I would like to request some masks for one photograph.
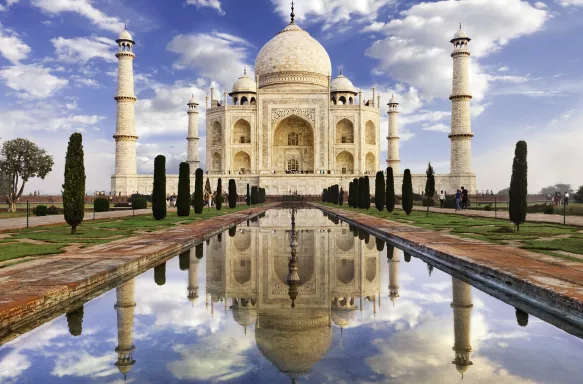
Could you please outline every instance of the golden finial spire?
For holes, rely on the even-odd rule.
[[[294,7],[294,3],[292,0],[291,5],[291,11],[292,11],[290,15],[291,17],[291,24],[295,24],[295,18]]]

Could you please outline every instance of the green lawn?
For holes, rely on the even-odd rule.
[[[157,221],[151,216],[132,216],[125,218],[118,218],[106,221],[87,222],[78,227],[77,235],[70,235],[70,227],[66,225],[37,227],[5,233],[8,237],[0,240],[0,262],[24,257],[60,253],[62,248],[71,244],[79,244],[84,247],[105,243],[134,235],[144,231],[149,232],[166,228],[177,225],[189,224],[198,221],[247,209],[247,205],[238,205],[235,209],[223,208],[220,212],[215,209],[205,209],[201,215],[195,215],[193,210],[189,217],[178,217],[174,209],[169,210],[167,218],[161,221]],[[23,239],[28,239],[43,242],[43,244],[13,243]],[[261,206],[257,205],[250,208]],[[5,266],[3,263],[0,267]]]
[[[504,244],[510,241],[517,244],[521,248],[569,260],[583,262],[583,234],[578,232],[580,228],[555,224],[535,223],[526,223],[520,226],[520,232],[515,231],[513,224],[506,220],[497,220],[486,218],[479,218],[429,212],[428,218],[425,211],[414,211],[408,216],[400,209],[396,209],[392,214],[385,210],[380,212],[373,206],[367,211],[351,208],[345,205],[341,207],[332,204],[324,203],[323,205],[335,208],[340,208],[361,213],[366,213],[373,216],[437,231],[446,230],[457,236],[481,240],[498,244]],[[581,259],[556,253],[556,251],[563,251],[582,255]],[[555,236],[568,236],[567,238],[551,239]]]

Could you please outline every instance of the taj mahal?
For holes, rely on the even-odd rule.
[[[374,174],[380,169],[392,166],[397,187],[403,183],[399,152],[399,102],[393,95],[388,102],[389,135],[384,140],[380,135],[381,97],[374,88],[366,95],[341,73],[333,79],[331,59],[323,46],[295,23],[292,6],[291,22],[263,46],[256,58],[254,79],[244,70],[229,92],[225,91],[221,99],[215,99],[215,91],[212,87],[206,101],[206,176],[214,187],[219,178],[236,180],[240,195],[246,192],[246,184],[265,188],[267,195],[283,195],[293,190],[305,195],[319,195],[323,189],[336,183],[348,191],[348,184],[355,177],[369,174],[371,187],[374,192]],[[117,195],[150,194],[153,187],[153,175],[137,174],[136,145],[138,138],[136,130],[134,106],[137,100],[134,91],[133,66],[135,41],[126,29],[117,40],[118,76],[116,133],[115,172],[111,179],[111,189]],[[468,72],[470,39],[460,28],[452,39],[453,81],[450,99],[452,103],[450,173],[436,175],[436,189],[452,193],[463,185],[473,194],[476,190],[476,175],[472,172],[470,101],[472,97],[469,87]],[[187,104],[188,128],[186,161],[190,166],[192,177],[199,166],[198,101],[193,98]],[[421,193],[425,188],[426,174],[413,174],[413,192]],[[178,175],[167,175],[167,194],[177,193]],[[388,159],[380,159],[381,142],[387,143]]]

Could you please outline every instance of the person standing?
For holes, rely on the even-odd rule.
[[[461,190],[461,195],[462,203],[461,201],[462,206],[460,207],[464,210],[467,210],[468,194],[467,189],[465,189],[462,185]]]
[[[443,209],[446,197],[444,190],[441,190],[440,197],[440,205],[441,209]]]
[[[564,205],[567,206],[569,202],[569,193],[570,192],[566,191],[564,197]]]
[[[461,202],[461,193],[459,189],[458,189],[455,195],[456,211],[456,212],[460,210],[461,210],[460,204]]]

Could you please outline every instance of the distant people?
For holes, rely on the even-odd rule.
[[[461,191],[458,189],[455,195],[456,208],[456,212],[457,211],[461,210]]]
[[[564,205],[567,206],[569,202],[569,193],[570,192],[566,191],[564,197]]]
[[[554,194],[554,205],[557,206],[558,206],[558,194],[556,191]]]
[[[466,188],[462,186],[461,189],[461,209],[466,210],[467,210],[468,202],[468,192]]]
[[[558,192],[558,205],[560,206],[562,203],[562,196],[561,192]]]
[[[446,196],[444,191],[442,190],[441,189],[440,198],[440,208],[443,209],[445,201]]]

